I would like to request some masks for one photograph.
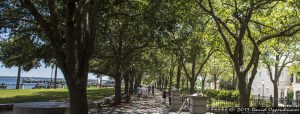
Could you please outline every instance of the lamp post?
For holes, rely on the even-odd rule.
[[[263,89],[262,94],[263,99],[264,97],[264,80],[262,80],[262,91]]]

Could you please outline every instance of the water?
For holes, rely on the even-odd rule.
[[[25,89],[33,89],[31,88],[35,87],[36,84],[43,85],[47,86],[49,84],[47,83],[51,81],[51,79],[50,78],[46,78],[34,77],[21,77],[20,84],[22,84],[22,88]],[[6,84],[7,86],[6,90],[7,89],[15,89],[16,87],[16,85],[17,77],[0,77],[0,84]],[[24,81],[29,79],[36,80],[40,81],[42,82],[32,83],[28,83]],[[57,79],[60,80],[64,80],[62,79]]]

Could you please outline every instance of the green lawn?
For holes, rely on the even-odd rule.
[[[26,89],[22,90],[0,90],[0,104],[7,103],[17,103],[28,102],[47,101],[68,101],[68,90],[66,89]],[[89,101],[90,100],[98,100],[104,97],[110,96],[114,94],[114,92],[113,88],[100,88],[102,89],[96,88],[89,88],[87,93]]]

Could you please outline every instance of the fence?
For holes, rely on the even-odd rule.
[[[287,108],[292,108],[290,107],[296,108],[300,108],[300,100],[284,99],[278,99],[278,100],[271,98],[253,98],[251,99],[250,100],[250,107],[262,108],[265,107],[274,107],[274,102],[278,101],[278,107]],[[207,108],[208,112],[211,112],[217,114],[227,114],[228,112],[228,108],[233,107],[240,107],[238,99],[233,101],[231,100],[219,100],[211,98],[210,97],[208,101]],[[284,112],[276,112],[276,114],[278,113],[279,114],[299,114],[299,111],[296,112],[292,111],[286,111]],[[265,112],[261,111],[263,112],[254,112],[257,113],[270,113],[274,114],[271,112]],[[247,112],[250,113],[254,113],[252,112]],[[245,113],[247,113],[246,111]]]
[[[248,112],[249,114],[254,114],[258,113],[264,114],[262,113],[271,114],[300,114],[300,100],[284,99],[280,99],[276,100],[276,99],[263,97],[259,98],[252,97],[250,100],[250,107],[254,107],[257,108],[262,107],[260,108],[269,107],[274,107],[274,102],[278,101],[278,107],[285,108],[289,108],[294,107],[292,108],[296,108],[299,110],[296,112],[291,111],[279,112],[275,112],[277,113],[271,112]],[[234,100],[230,99],[229,100],[223,99],[222,100],[220,99],[209,98],[208,101],[207,108],[207,112],[210,112],[216,114],[227,114],[229,113],[228,110],[230,107],[236,107],[234,108],[240,107],[239,100],[239,99]],[[181,110],[185,111],[188,111],[189,105],[189,98],[185,96],[184,96],[182,97],[181,98],[181,103],[183,104],[185,100],[187,103],[183,109]],[[248,113],[246,112],[245,112],[246,114]]]

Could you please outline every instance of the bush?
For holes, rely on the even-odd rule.
[[[236,90],[218,90],[210,89],[206,89],[206,91],[205,89],[203,93],[205,93],[203,94],[211,98],[219,100],[233,101],[237,101],[238,100],[240,95],[238,91]]]

